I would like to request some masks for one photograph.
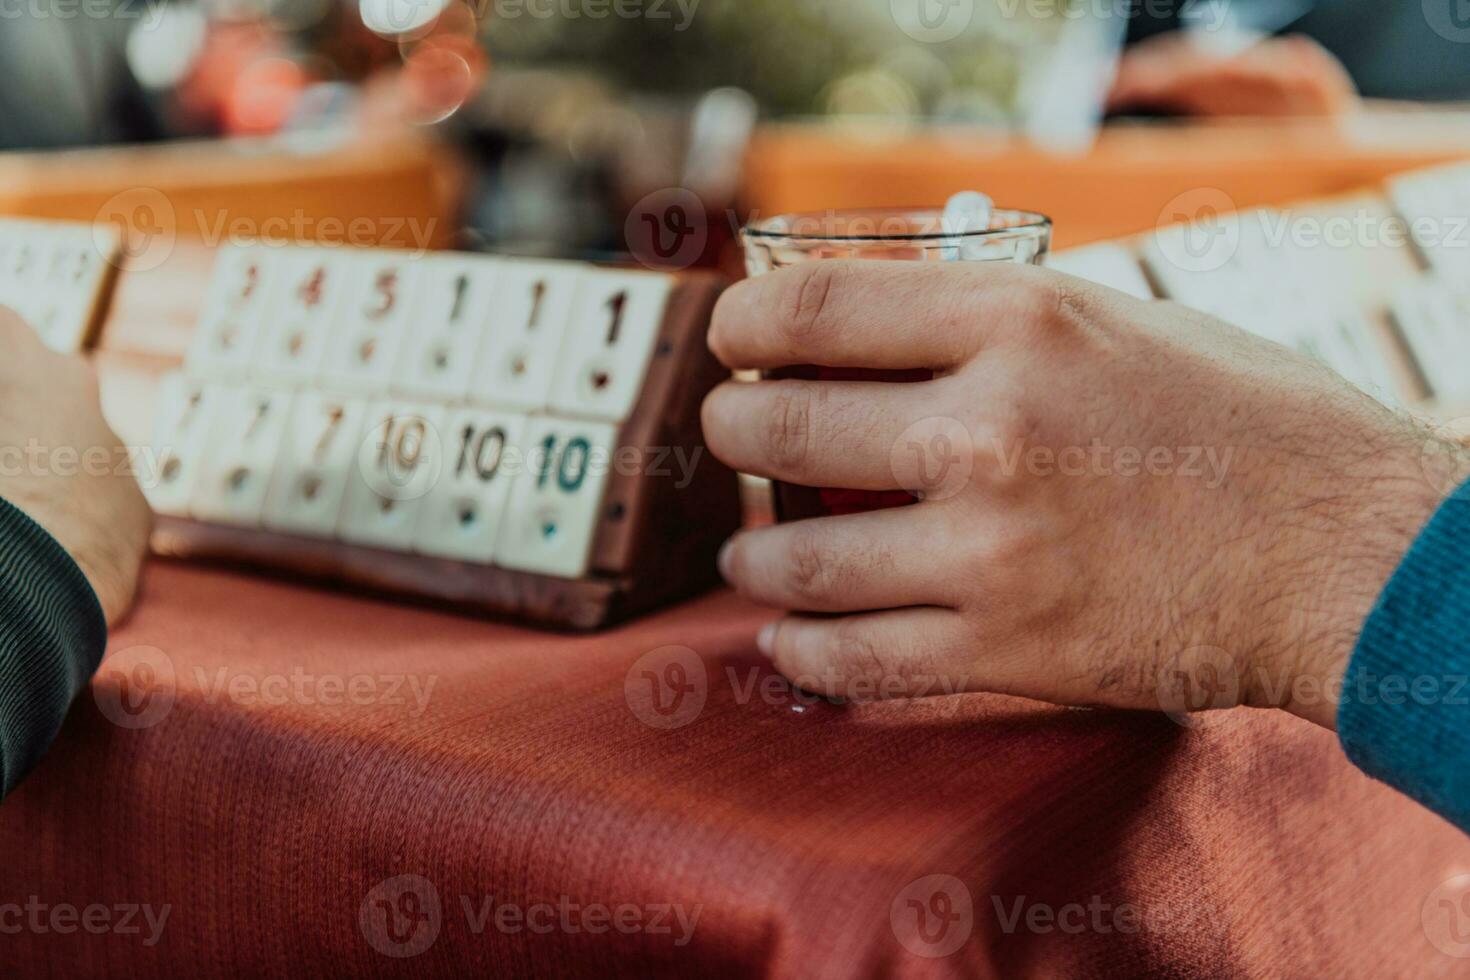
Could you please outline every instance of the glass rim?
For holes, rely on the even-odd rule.
[[[846,217],[897,218],[907,215],[942,217],[942,210],[934,207],[877,207],[784,213],[747,224],[741,231],[742,237],[762,242],[781,241],[815,243],[928,243],[942,244],[1023,236],[1028,234],[1050,232],[1053,220],[1043,214],[1027,210],[998,207],[992,210],[992,223],[998,215],[1016,220],[1002,227],[992,227],[977,231],[953,232],[942,231],[894,234],[815,234],[789,230],[791,225],[803,221],[820,221]]]

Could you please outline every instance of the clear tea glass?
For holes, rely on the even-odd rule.
[[[937,262],[999,262],[1041,264],[1050,246],[1051,220],[1038,213],[998,208],[992,211],[987,228],[956,233],[946,225],[942,208],[863,209],[787,214],[757,221],[743,229],[742,238],[748,275],[755,276],[803,262],[827,259],[866,259]],[[783,521],[860,512],[913,504],[917,498],[905,491],[861,491],[836,488],[809,488],[777,482],[773,485],[776,520]],[[796,365],[764,373],[769,379],[910,382],[930,380],[930,371],[891,371]]]

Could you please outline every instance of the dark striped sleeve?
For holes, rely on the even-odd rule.
[[[39,760],[57,734],[73,699],[94,674],[105,648],[107,633],[105,618],[94,591],[75,561],[52,536],[12,504],[0,499],[0,798],[8,794]]]

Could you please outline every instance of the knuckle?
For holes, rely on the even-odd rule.
[[[787,547],[786,562],[787,585],[791,592],[798,597],[814,597],[824,593],[829,582],[828,557],[815,532],[798,524],[792,526],[793,530]]]
[[[809,457],[812,434],[812,398],[810,392],[800,389],[788,389],[777,394],[766,421],[765,448],[768,461],[775,469],[783,473],[799,472]]]
[[[786,315],[781,324],[784,339],[790,348],[796,351],[812,349],[813,345],[821,343],[823,333],[829,329],[828,311],[834,291],[840,287],[839,281],[845,274],[840,265],[826,262],[815,262],[797,267],[800,271],[795,275],[787,289]]]
[[[1046,269],[1029,266],[1011,266],[1003,273],[1010,277],[1007,289],[1012,316],[1030,334],[1051,334],[1071,323],[1070,313],[1074,304],[1073,285],[1066,277]]]
[[[825,654],[826,662],[833,665],[842,673],[850,677],[855,676],[878,679],[894,676],[891,656],[874,638],[869,631],[848,623],[840,623],[831,632]]]

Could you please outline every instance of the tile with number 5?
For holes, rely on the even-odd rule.
[[[334,386],[362,394],[380,394],[388,391],[405,337],[410,328],[418,328],[419,321],[415,289],[419,276],[420,261],[404,253],[372,250],[352,253],[349,276],[340,314],[334,327],[324,365],[323,378]]]

